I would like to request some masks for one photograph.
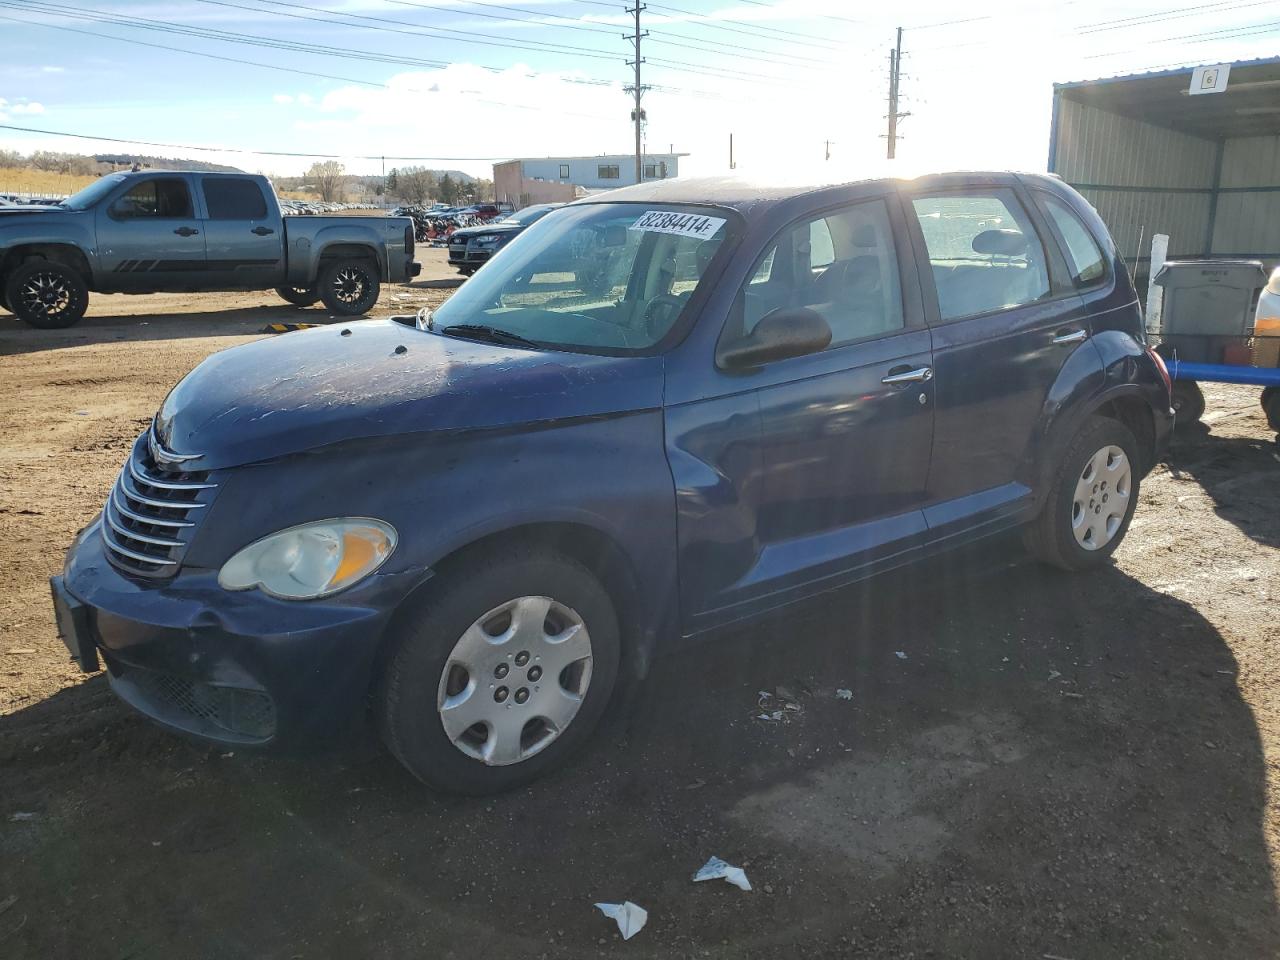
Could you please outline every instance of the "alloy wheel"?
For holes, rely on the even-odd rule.
[[[1132,486],[1132,467],[1124,451],[1116,445],[1107,445],[1096,452],[1087,462],[1077,482],[1071,508],[1071,528],[1076,541],[1083,549],[1091,551],[1102,549],[1113,539],[1123,523],[1127,512]]]
[[[485,613],[467,629],[452,648],[438,684],[437,707],[443,729],[454,746],[467,755],[494,767],[522,762],[547,747],[568,728],[581,707],[591,680],[593,646],[586,626],[578,612],[548,597],[525,596],[509,601]]]
[[[64,277],[57,272],[37,272],[27,278],[18,291],[19,304],[28,312],[54,318],[72,308],[74,293]]]
[[[358,303],[366,294],[369,285],[367,277],[360,269],[353,267],[345,267],[334,275],[333,285],[336,298],[343,303],[352,304]]]

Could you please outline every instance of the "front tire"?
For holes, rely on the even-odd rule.
[[[1043,562],[1073,572],[1102,565],[1115,552],[1126,533],[1136,507],[1140,489],[1140,451],[1134,435],[1124,424],[1112,419],[1096,416],[1089,418],[1069,444],[1054,476],[1039,516],[1026,528],[1025,541],[1030,552]]]
[[[288,303],[300,307],[308,307],[320,300],[320,295],[315,285],[308,287],[275,287],[275,292]]]
[[[318,283],[320,298],[331,313],[342,316],[355,316],[365,314],[376,305],[380,290],[380,277],[376,265],[368,260],[356,259],[339,259],[324,265],[320,272]]]
[[[523,784],[562,764],[595,730],[612,696],[620,660],[620,633],[613,604],[600,582],[583,565],[561,554],[531,546],[518,546],[473,558],[434,585],[429,595],[402,620],[383,676],[377,706],[384,742],[401,763],[428,787],[444,792],[479,795],[501,792]]]
[[[4,286],[4,299],[12,311],[18,318],[39,329],[58,329],[72,326],[84,316],[87,308],[89,291],[84,277],[75,269],[57,261],[34,259],[21,264],[11,273]]]

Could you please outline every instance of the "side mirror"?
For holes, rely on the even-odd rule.
[[[831,343],[832,331],[826,320],[814,310],[806,307],[777,308],[764,316],[750,333],[720,349],[719,358],[722,367],[737,369],[750,368],[766,363],[821,352]]]

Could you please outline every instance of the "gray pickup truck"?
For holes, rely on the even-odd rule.
[[[409,217],[283,217],[271,184],[260,175],[150,171],[107,175],[56,206],[0,209],[0,304],[31,325],[42,328],[70,327],[84,315],[90,291],[120,293],[273,289],[288,302],[303,307],[321,300],[331,313],[348,316],[363,314],[376,304],[382,282],[404,282],[421,271],[414,259],[414,230]]]

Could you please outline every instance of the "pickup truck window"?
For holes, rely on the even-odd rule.
[[[64,200],[61,205],[72,210],[85,210],[92,206],[126,180],[124,175],[118,174],[103,177]]]
[[[651,349],[665,337],[700,284],[714,255],[736,232],[736,217],[721,209],[669,204],[604,203],[567,207],[550,213],[519,235],[433,315],[437,332],[454,325],[493,327],[553,349],[619,352]]]
[[[183,219],[192,217],[193,211],[189,189],[185,180],[177,178],[156,178],[142,181],[136,184],[112,204],[109,213],[115,219],[153,218],[172,219]]]
[[[267,206],[261,190],[254,180],[216,177],[203,179],[203,191],[210,220],[253,220],[264,219],[267,215]]]

